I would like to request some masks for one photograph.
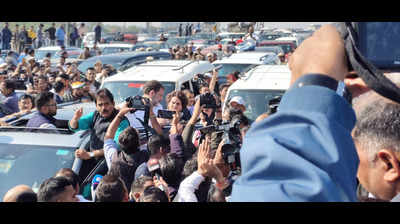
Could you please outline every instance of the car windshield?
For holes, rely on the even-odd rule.
[[[106,57],[102,58],[94,57],[88,59],[84,61],[78,66],[78,70],[84,73],[86,72],[89,67],[94,67],[94,65],[97,61],[101,61],[102,64],[111,64],[114,68],[118,70],[119,68],[125,60],[125,58],[116,56],[117,57]]]
[[[132,96],[141,95],[143,94],[142,90],[143,84],[144,86],[145,81],[123,81],[119,82],[104,82],[103,88],[107,88],[113,94],[115,103],[118,104],[124,102],[127,97]],[[166,107],[166,103],[165,99],[167,94],[175,90],[175,83],[169,82],[161,82],[161,83],[165,89],[164,91],[164,95],[163,100],[161,103],[162,104],[165,109]]]
[[[218,70],[218,76],[221,77],[226,77],[227,75],[232,73],[236,71],[242,72],[246,71],[248,67],[252,65],[253,64],[214,64],[215,67],[222,65],[222,68]]]
[[[0,198],[2,199],[8,190],[17,185],[24,184],[30,186],[35,191],[37,191],[41,183],[46,179],[52,176],[54,176],[57,171],[62,168],[71,168],[73,164],[75,156],[74,155],[74,148],[24,145],[0,144]]]
[[[244,114],[251,122],[255,122],[254,121],[258,116],[267,111],[269,103],[269,99],[270,100],[277,96],[281,96],[283,95],[285,91],[283,90],[232,90],[227,98],[228,100],[233,98],[235,96],[241,96],[243,99],[245,103],[246,110]]]
[[[47,52],[48,53],[51,53],[51,57],[52,57],[59,51],[57,50],[52,51],[50,50],[36,50],[35,53],[35,59],[37,60],[41,60],[46,57]]]

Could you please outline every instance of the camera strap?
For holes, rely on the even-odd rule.
[[[344,41],[346,54],[348,59],[349,67],[353,69],[357,72],[358,76],[367,84],[367,86],[375,91],[379,94],[396,102],[400,103],[400,88],[395,85],[392,81],[385,77],[382,71],[377,68],[363,56],[357,47],[356,42],[358,38],[357,34],[352,25],[351,22],[343,22],[341,23],[334,23],[334,24]]]

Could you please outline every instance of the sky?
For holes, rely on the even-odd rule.
[[[309,26],[311,24],[326,24],[331,22],[264,22],[264,26],[270,27],[273,28],[305,28]],[[147,23],[143,22],[126,22],[126,24],[127,26],[132,25],[140,26],[141,27],[145,27]],[[113,25],[118,25],[123,26],[124,22],[105,22],[102,24]],[[161,22],[152,22],[151,25],[156,27],[160,27],[161,26]],[[228,23],[226,22],[222,22],[222,24],[226,25]]]

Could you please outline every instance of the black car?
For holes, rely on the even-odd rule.
[[[113,54],[96,56],[88,59],[84,61],[78,66],[78,70],[84,73],[90,67],[94,67],[95,62],[99,61],[103,64],[111,64],[115,69],[119,70],[123,69],[124,70],[136,64],[145,62],[147,57],[151,56],[155,60],[162,60],[171,59],[171,54],[167,52],[157,51],[150,51],[148,52],[125,52]]]

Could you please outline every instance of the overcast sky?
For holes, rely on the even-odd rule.
[[[309,26],[311,24],[326,24],[330,22],[264,22],[264,26],[275,28],[305,28]],[[142,26],[140,27],[145,27],[146,23],[144,22],[126,22],[127,27],[128,26],[131,25]],[[125,23],[123,22],[104,22],[104,24],[113,24],[122,26]],[[161,22],[151,22],[152,26],[159,27],[161,26]],[[227,24],[226,22],[222,22],[223,25]]]

